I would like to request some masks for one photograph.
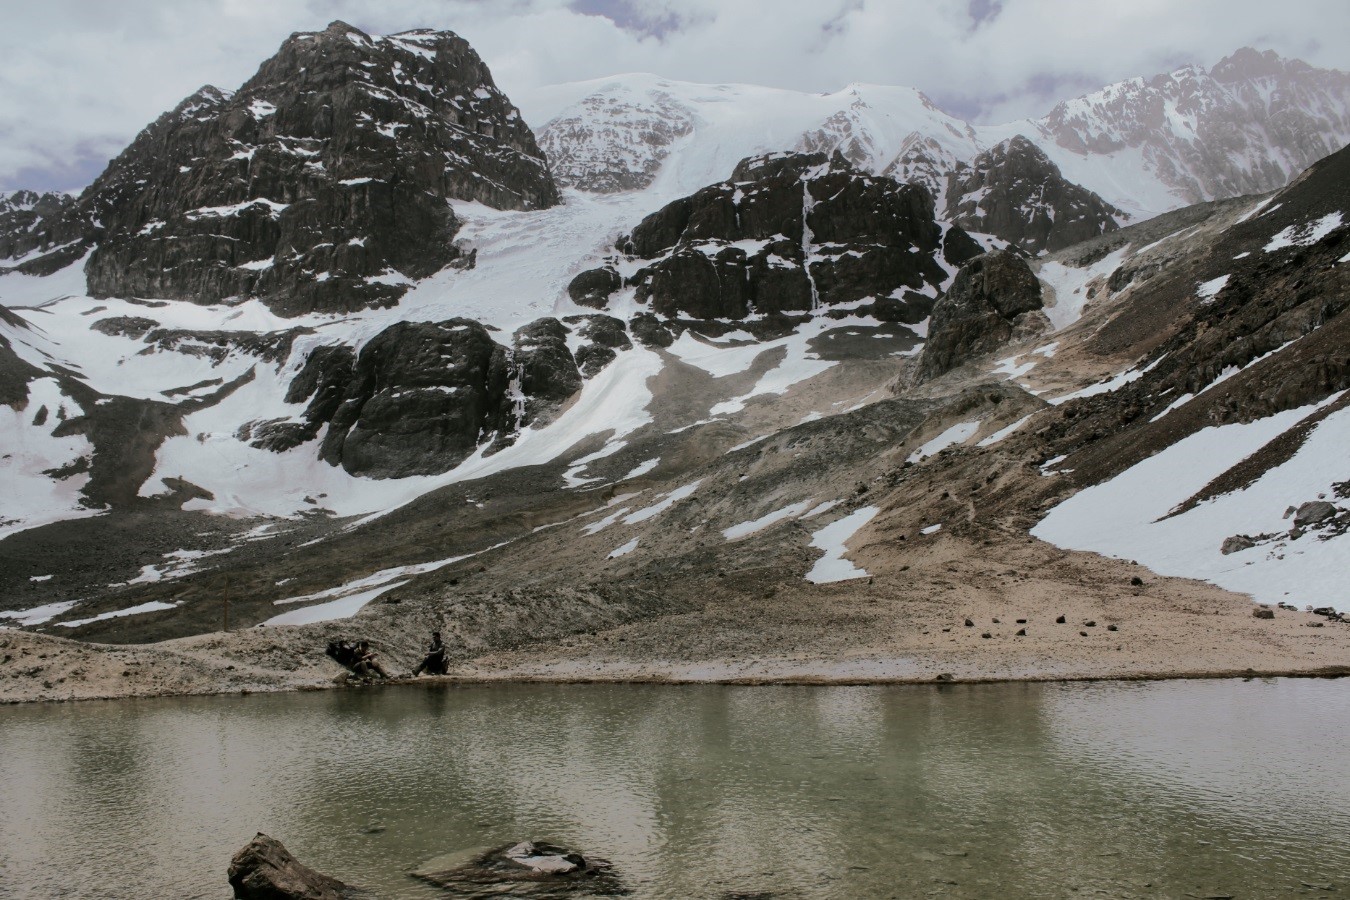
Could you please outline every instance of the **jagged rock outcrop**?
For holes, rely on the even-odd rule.
[[[918,380],[926,381],[958,367],[971,358],[991,352],[1012,337],[1019,315],[1042,308],[1041,285],[1024,259],[1012,251],[994,251],[970,260],[957,274],[948,290],[934,305],[926,342],[918,363]]]
[[[342,379],[347,381],[329,421],[319,457],[356,475],[383,477],[435,474],[448,470],[473,453],[487,434],[500,433],[508,427],[507,393],[510,376],[506,351],[493,340],[484,326],[470,319],[453,319],[434,323],[398,323],[382,331],[361,349],[348,375],[338,353],[315,365],[326,366],[334,381],[314,376],[315,395],[328,394],[323,407],[330,406]]]
[[[89,228],[76,213],[77,199],[66,193],[20,190],[7,194],[0,194],[0,270],[13,269],[34,275],[49,274],[81,257],[86,250],[85,239]]]
[[[559,196],[532,134],[469,44],[451,32],[415,31],[377,38],[337,21],[322,32],[294,34],[236,94],[206,86],[144,130],[81,197],[77,212],[96,223],[97,248],[86,265],[90,293],[96,296],[141,296],[213,302],[236,296],[258,296],[281,314],[349,310],[392,303],[416,280],[468,257],[452,242],[459,225],[447,200],[475,200],[501,209],[529,209],[554,205]]]
[[[914,131],[906,137],[895,157],[881,173],[898,181],[922,186],[933,196],[936,209],[946,209],[947,175],[957,167],[960,161],[954,153],[932,137]]]
[[[1170,187],[1182,203],[1266,192],[1284,186],[1296,174],[1350,142],[1350,73],[1315,68],[1299,60],[1283,59],[1273,52],[1242,48],[1207,71],[1195,65],[1150,78],[1133,78],[1079,98],[1062,102],[1037,124],[1050,139],[1077,153],[1114,153],[1130,147],[1137,151],[1157,178]]]
[[[1056,165],[1030,141],[1018,135],[982,153],[968,166],[961,165],[949,175],[946,190],[946,216],[968,230],[995,235],[1033,254],[1057,250],[1119,228],[1128,217],[1095,194],[1065,179]]]
[[[510,398],[515,405],[512,417],[516,425],[540,423],[547,418],[547,413],[571,397],[582,386],[582,378],[568,345],[569,329],[557,319],[549,317],[538,320],[517,330],[513,336],[513,349],[510,355],[513,379],[509,388]]]
[[[608,315],[569,316],[562,321],[575,328],[580,344],[573,354],[577,366],[584,377],[590,377],[596,374],[616,358],[618,351],[631,349],[633,345],[622,320]]]
[[[369,895],[338,880],[317,872],[305,866],[293,857],[280,842],[260,832],[231,859],[227,875],[236,900],[358,900]]]
[[[779,153],[743,159],[729,180],[709,186],[646,217],[619,249],[651,262],[632,278],[639,302],[650,302],[652,311],[662,316],[707,319],[808,312],[814,308],[896,295],[905,290],[934,293],[946,275],[933,257],[939,250],[943,232],[933,219],[932,199],[924,189],[859,172],[840,155]]]
[[[261,448],[282,452],[317,438],[326,425],[318,455],[354,475],[385,477],[436,474],[449,470],[485,445],[494,450],[511,444],[521,427],[545,424],[583,385],[583,378],[596,374],[631,344],[620,319],[598,315],[537,320],[515,332],[510,348],[497,342],[487,328],[475,320],[458,318],[439,322],[400,322],[379,333],[357,352],[345,345],[324,345],[311,350],[287,389],[286,403],[308,405],[298,418],[249,422],[235,436]]]

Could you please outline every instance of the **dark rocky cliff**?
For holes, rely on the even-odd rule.
[[[662,316],[707,319],[800,313],[836,305],[901,298],[906,292],[934,294],[948,275],[938,260],[944,249],[943,230],[934,219],[933,201],[925,189],[860,172],[837,153],[777,153],[742,160],[728,181],[713,184],[646,217],[619,248],[632,256],[652,261],[633,276],[639,302],[650,302],[652,311]],[[572,296],[590,306],[601,306],[607,293],[617,288],[613,272],[603,269],[584,272],[572,284]],[[951,240],[949,246],[968,252],[969,242]]]

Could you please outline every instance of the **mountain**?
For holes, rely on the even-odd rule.
[[[1137,154],[1144,168],[1184,203],[1266,192],[1283,186],[1308,166],[1350,142],[1350,74],[1316,69],[1298,60],[1285,60],[1273,52],[1242,48],[1207,71],[1193,65],[1150,78],[1134,78],[1059,104],[1036,125],[1043,136],[1078,154]]]
[[[137,643],[180,637],[210,645],[209,684],[240,689],[331,682],[322,644],[358,629],[400,666],[425,627],[444,628],[465,671],[564,677],[684,677],[710,671],[745,679],[1044,675],[1167,674],[1180,664],[1154,653],[1173,633],[1201,671],[1305,671],[1346,664],[1340,630],[1309,643],[1304,612],[1258,623],[1240,590],[1267,604],[1325,605],[1350,550],[1345,468],[1350,151],[1333,152],[1272,194],[1205,201],[1145,219],[1139,204],[1172,191],[1129,148],[1076,154],[1028,122],[998,130],[965,126],[911,90],[859,86],[815,97],[748,86],[693,86],[633,75],[553,91],[564,117],[536,139],[469,47],[448,31],[372,37],[340,24],[289,40],[237,93],[207,88],[149,126],[80,198],[9,196],[0,216],[12,264],[0,273],[0,619],[30,630],[74,692],[92,670],[126,671],[109,648],[53,638]],[[53,696],[51,673],[4,680],[6,696]],[[1041,627],[1066,612],[1120,630]],[[223,595],[239,635],[195,637],[220,628]],[[1030,634],[972,620],[1031,618]],[[184,666],[177,642],[154,649],[168,668]],[[113,692],[153,689],[133,672]],[[473,96],[475,125],[454,118]]]
[[[1198,202],[1279,188],[1314,161],[1350,142],[1350,75],[1244,48],[1208,70],[1188,66],[1169,74],[1128,80],[1058,105],[1044,118],[994,125],[973,125],[944,113],[916,90],[857,84],[831,94],[811,94],[734,85],[694,85],[642,74],[543,89],[526,104],[552,160],[565,160],[561,178],[583,189],[628,190],[667,181],[684,194],[723,175],[737,159],[775,150],[840,151],[852,164],[870,172],[920,179],[943,207],[943,182],[959,163],[972,164],[977,156],[1018,135],[1038,146],[1067,179],[1137,219]]]
[[[346,310],[393,303],[412,283],[454,263],[468,264],[452,241],[460,226],[446,200],[473,200],[504,210],[542,208],[558,203],[558,193],[532,134],[471,47],[454,33],[421,31],[374,38],[340,21],[321,32],[294,35],[235,93],[206,86],[144,130],[86,191],[69,214],[86,222],[88,290],[93,296],[146,296],[205,302],[256,295],[282,314]]]

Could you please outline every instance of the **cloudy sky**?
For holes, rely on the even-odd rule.
[[[336,18],[378,34],[422,26],[454,30],[471,42],[534,126],[542,124],[530,92],[543,85],[642,70],[689,81],[754,83],[810,91],[834,91],[854,81],[919,87],[948,111],[980,123],[1042,115],[1057,101],[1132,75],[1163,72],[1191,62],[1209,66],[1242,45],[1268,49],[1321,66],[1350,71],[1350,4],[1343,0],[879,0],[45,0],[35,3],[6,0],[0,6],[0,189],[23,187],[75,189],[89,182],[140,128],[204,83],[235,89],[293,31],[320,29]]]

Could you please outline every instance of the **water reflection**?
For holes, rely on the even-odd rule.
[[[423,860],[462,847],[541,837],[610,858],[639,897],[717,897],[765,890],[792,897],[946,897],[1173,896],[1241,891],[1242,896],[1289,896],[1305,882],[1350,884],[1350,764],[1341,749],[1350,730],[1350,703],[1340,682],[1277,681],[895,688],[560,686],[417,687],[317,694],[0,709],[0,896],[230,896],[222,875],[230,854],[258,829],[275,835],[310,865],[397,898],[438,896],[403,873]]]

